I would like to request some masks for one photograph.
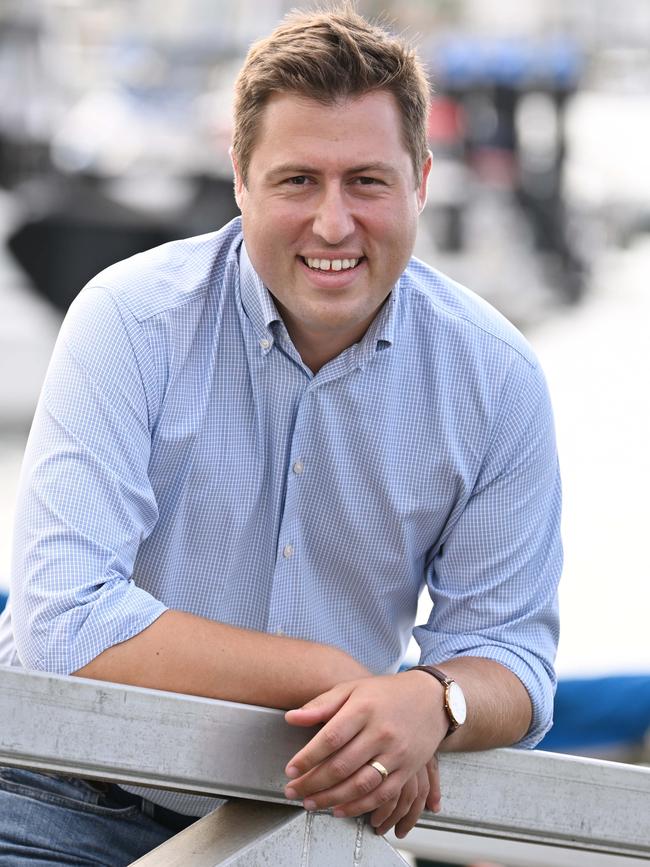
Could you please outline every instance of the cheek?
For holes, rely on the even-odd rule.
[[[385,216],[382,220],[375,223],[372,232],[373,236],[381,245],[387,255],[401,257],[405,253],[410,256],[410,249],[414,242],[417,229],[417,220],[413,215],[411,209],[405,208],[396,208],[393,212]]]
[[[276,215],[262,210],[259,216],[243,222],[244,237],[248,253],[255,269],[266,285],[278,292],[278,287],[289,284],[293,279],[294,258],[293,247],[288,236],[277,219]]]
[[[274,203],[270,206],[261,206],[255,210],[254,217],[249,223],[249,231],[254,232],[257,237],[277,253],[281,252],[282,248],[296,239],[300,236],[300,228],[302,222],[296,208],[281,204]]]
[[[380,209],[368,210],[362,219],[371,233],[378,237],[387,238],[397,244],[404,241],[413,231],[413,227],[417,225],[418,213],[411,198],[401,197],[392,200]]]
[[[274,220],[263,217],[264,209],[249,210],[242,215],[242,224],[245,241],[249,252],[254,251],[258,256],[263,255],[266,261],[270,261],[269,254],[278,248],[279,241]]]

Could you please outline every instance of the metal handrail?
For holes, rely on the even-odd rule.
[[[0,666],[0,763],[143,786],[211,795],[218,795],[291,805],[283,795],[285,763],[314,732],[286,725],[282,711],[97,681],[25,671]],[[417,827],[528,842],[650,861],[650,768],[544,753],[506,749],[440,756],[443,810],[439,815],[424,813]]]

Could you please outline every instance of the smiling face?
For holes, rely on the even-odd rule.
[[[237,202],[241,210],[245,243],[253,266],[273,296],[295,346],[313,371],[362,337],[407,264],[414,245],[418,216],[424,204],[430,157],[416,182],[410,156],[402,140],[400,113],[394,98],[388,91],[377,91],[328,105],[293,94],[274,94],[265,106],[245,185],[235,166]]]

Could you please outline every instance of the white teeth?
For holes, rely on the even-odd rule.
[[[334,259],[336,260],[307,258],[306,261],[309,267],[318,270],[332,270],[337,271],[344,270],[356,267],[360,259]]]

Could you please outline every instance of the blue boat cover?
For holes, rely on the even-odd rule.
[[[639,674],[588,678],[562,679],[558,682],[554,712],[554,726],[542,741],[538,748],[550,751],[567,752],[578,749],[582,752],[590,748],[628,746],[642,743],[646,734],[650,729],[650,675]]]

